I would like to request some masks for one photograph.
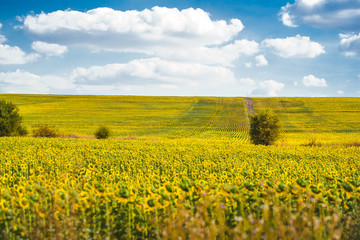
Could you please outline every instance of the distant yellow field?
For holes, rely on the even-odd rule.
[[[25,125],[28,129],[37,124],[50,124],[63,134],[75,134],[92,136],[99,125],[106,125],[111,129],[113,137],[146,137],[185,138],[189,137],[202,138],[231,138],[235,140],[244,142],[248,141],[248,121],[243,98],[184,97],[152,97],[130,96],[64,96],[42,95],[0,95],[0,99],[11,101],[18,105]]]
[[[242,142],[249,142],[249,122],[244,98],[200,97],[157,97],[135,96],[72,96],[50,95],[0,95],[0,99],[12,101],[19,106],[25,126],[30,130],[35,124],[49,124],[56,128],[60,134],[71,134],[93,136],[94,132],[99,125],[106,125],[112,130],[112,137],[126,138],[130,136],[134,138],[198,138],[229,139]],[[346,144],[352,143],[360,139],[360,98],[253,98],[255,111],[265,108],[271,108],[280,116],[283,132],[277,144],[284,145],[297,145],[306,144],[312,141],[327,145]]]
[[[279,141],[285,144],[305,144],[311,141],[315,141],[322,144],[342,144],[351,143],[360,139],[360,98],[253,98],[255,111],[266,108],[271,108],[279,115],[283,129],[282,139]]]

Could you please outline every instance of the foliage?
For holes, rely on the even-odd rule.
[[[15,134],[13,135],[16,136],[24,136],[28,134],[28,130],[24,127],[25,126],[19,125]]]
[[[345,221],[359,211],[360,201],[360,153],[356,147],[283,147],[273,146],[265,147],[239,143],[229,140],[197,140],[191,139],[146,141],[142,140],[126,141],[115,140],[99,141],[88,139],[9,138],[0,140],[0,215],[0,239],[103,239],[172,239],[176,236],[198,239],[340,239],[344,229],[350,229],[358,224]],[[355,236],[355,232],[348,232],[349,236]]]
[[[35,137],[39,137],[54,138],[58,136],[58,135],[55,129],[46,124],[39,124],[41,125],[36,125],[33,129],[33,136]]]
[[[7,136],[22,135],[26,135],[27,133],[26,129],[25,128],[21,126],[22,117],[19,114],[19,110],[17,106],[11,102],[8,102],[4,100],[0,100],[0,137]]]
[[[96,131],[95,133],[95,137],[98,139],[105,139],[109,137],[110,136],[110,132],[109,128],[108,128],[104,126],[100,126]]]
[[[257,145],[259,144],[268,146],[274,144],[275,141],[279,138],[280,134],[280,124],[278,116],[276,116],[273,112],[269,110],[265,110],[251,116],[250,123],[250,137],[252,142]]]

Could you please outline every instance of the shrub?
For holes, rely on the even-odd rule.
[[[20,125],[19,125],[15,134],[17,136],[24,136],[28,134],[28,130],[24,127]]]
[[[101,126],[96,130],[95,135],[95,137],[98,139],[105,139],[109,137],[110,135],[110,131],[107,127],[103,126]]]
[[[57,137],[57,134],[55,130],[49,126],[45,124],[42,124],[35,126],[33,130],[33,136],[36,137],[49,137],[47,138]]]
[[[322,145],[321,143],[314,139],[312,139],[307,143],[300,146],[315,147],[321,147]]]
[[[265,110],[263,111],[262,111],[257,114],[252,115],[250,119],[250,137],[252,142],[257,145],[261,144],[262,145],[269,145],[274,144],[275,141],[279,138],[280,134],[280,124],[278,116],[274,114],[271,110]]]
[[[26,135],[27,132],[26,129],[21,126],[22,117],[19,114],[19,110],[17,106],[10,102],[8,102],[4,100],[0,100],[0,137],[7,136]]]

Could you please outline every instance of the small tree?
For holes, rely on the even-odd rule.
[[[280,134],[280,124],[278,116],[274,114],[275,113],[270,110],[265,110],[251,116],[250,121],[250,137],[252,142],[257,145],[262,144],[260,145],[265,145],[267,146],[272,144],[279,138]]]
[[[33,136],[36,137],[42,137],[53,138],[57,137],[58,134],[56,132],[56,130],[55,130],[46,124],[42,124],[34,126],[33,131]]]
[[[6,100],[0,100],[0,137],[7,136],[25,135],[27,134],[27,130],[23,127],[21,125],[22,118],[19,114],[19,110],[17,106],[10,102],[4,101]]]
[[[103,126],[101,126],[96,130],[95,135],[95,137],[98,139],[105,139],[109,137],[110,135],[110,131],[107,127]]]

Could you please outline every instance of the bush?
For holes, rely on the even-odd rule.
[[[52,138],[57,137],[57,134],[55,130],[49,126],[45,124],[41,124],[34,127],[33,132],[33,136],[36,137],[45,137]]]
[[[268,146],[269,145],[274,144],[275,141],[279,138],[280,134],[280,124],[278,116],[274,114],[271,110],[266,110],[256,114],[252,115],[250,119],[250,136],[251,140],[254,144],[259,145],[259,144]]]
[[[10,102],[8,102],[4,100],[0,100],[0,137],[7,136],[27,135],[25,134],[27,133],[26,129],[21,126],[22,117],[18,114],[19,110],[17,106]]]
[[[19,125],[15,134],[17,136],[24,136],[28,134],[28,130],[24,127],[20,125]]]
[[[314,139],[312,139],[307,143],[300,146],[315,147],[321,147],[322,145],[321,143]]]
[[[101,126],[96,130],[95,135],[95,137],[98,139],[105,139],[109,137],[110,135],[110,131],[107,127],[103,126]]]

